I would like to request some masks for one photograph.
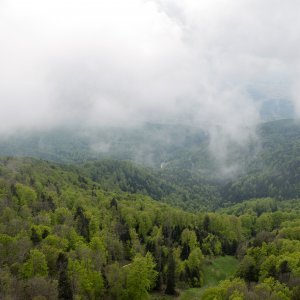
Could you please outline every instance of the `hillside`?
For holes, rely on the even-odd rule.
[[[0,0],[0,300],[300,300],[300,100],[299,17],[300,1],[140,0],[82,1]]]
[[[17,132],[7,136],[0,137],[0,155],[14,155],[40,158],[62,163],[71,162],[82,162],[91,159],[101,159],[130,160],[142,165],[156,168],[160,168],[162,163],[175,157],[180,156],[182,152],[189,148],[198,147],[207,141],[207,134],[199,128],[181,125],[155,124],[147,123],[141,126],[118,128],[113,127],[103,128],[96,130],[86,130],[78,128],[60,129],[46,131],[26,132]]]
[[[203,178],[203,177],[186,170],[181,170],[178,172],[167,170],[157,170],[140,166],[127,161],[105,160],[93,161],[80,165],[79,169],[87,177],[100,184],[106,190],[115,190],[132,193],[138,193],[151,196],[152,198],[190,211],[207,210],[215,209],[221,205],[221,200],[219,188],[216,184],[213,184]]]
[[[147,124],[141,128],[126,128],[122,129],[112,128],[88,134],[87,133],[64,130],[45,133],[18,136],[18,135],[2,138],[0,145],[0,154],[36,157],[62,163],[77,163],[79,167],[85,165],[85,172],[86,176],[101,183],[105,188],[148,195],[155,199],[193,211],[201,209],[214,209],[252,198],[269,197],[280,199],[298,198],[300,194],[299,174],[300,148],[300,123],[293,120],[281,120],[261,124],[257,129],[257,139],[250,141],[247,146],[240,147],[234,144],[229,147],[226,159],[221,165],[217,157],[211,153],[209,143],[209,135],[199,129],[185,126]],[[235,168],[235,172],[224,175],[221,169],[225,166]],[[101,171],[105,175],[100,178],[96,173]]]
[[[211,299],[212,295],[218,299],[225,299],[234,293],[257,295],[257,300],[263,294],[281,299],[297,299],[299,292],[298,288],[300,259],[299,232],[299,201],[281,202],[271,199],[259,199],[236,213],[237,207],[228,213],[189,213],[152,200],[149,196],[132,193],[126,193],[108,186],[106,181],[94,181],[87,176],[91,171],[91,167],[66,166],[33,159],[1,158],[0,166],[0,297],[6,299],[88,299],[147,299],[150,293],[154,292],[155,297],[163,297],[163,293],[189,295],[191,288],[200,288],[205,283],[206,290],[199,290],[205,299]],[[212,273],[205,271],[211,262],[216,272],[234,258],[216,259],[221,255],[236,256],[240,261],[235,274],[230,280],[218,282],[226,278],[226,271],[212,280]],[[101,173],[105,177],[105,170],[102,166]],[[210,282],[217,287],[206,286]],[[256,212],[257,202],[261,209]]]
[[[239,202],[239,201],[258,197],[274,197],[280,199],[285,199],[298,198],[300,195],[300,186],[299,182],[300,176],[300,123],[293,120],[280,120],[282,121],[271,122],[264,124],[259,128],[258,133],[260,137],[260,150],[247,167],[245,174],[229,183],[223,190],[223,197],[227,199],[231,202]]]

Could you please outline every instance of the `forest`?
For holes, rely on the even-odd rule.
[[[46,1],[0,0],[0,300],[300,300],[300,37],[300,1],[222,0],[56,0]]]
[[[122,163],[125,175],[120,170],[120,163],[115,164],[111,161],[85,163],[78,165],[68,165],[28,158],[2,157],[0,164],[0,299],[7,299],[205,299],[300,299],[300,202],[296,199],[277,199],[273,197],[255,198],[209,210],[185,210],[159,200],[173,187],[157,177],[149,177],[147,173],[134,171],[131,163]]]
[[[98,182],[106,190],[117,190],[132,193],[141,193],[174,206],[191,211],[200,211],[215,210],[222,206],[234,204],[248,199],[271,197],[281,201],[299,197],[300,124],[297,120],[287,119],[261,123],[256,130],[256,137],[243,146],[232,143],[225,149],[227,153],[221,164],[217,156],[211,152],[209,133],[200,128],[186,125],[154,124],[148,123],[138,128],[110,128],[100,129],[87,133],[77,128],[43,131],[35,131],[25,134],[16,133],[5,136],[0,136],[0,156],[34,157],[53,162],[68,164],[70,168],[83,167],[85,176],[90,177]],[[225,168],[234,170],[234,172],[223,175]]]

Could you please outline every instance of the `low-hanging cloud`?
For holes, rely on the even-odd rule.
[[[250,89],[270,99],[282,98],[293,101],[299,112],[299,54],[300,2],[295,0],[280,1],[240,0],[206,0],[202,1],[186,0],[112,0],[108,1],[76,0],[28,0],[1,0],[0,5],[0,134],[22,129],[35,129],[77,125],[87,127],[132,125],[147,121],[156,122],[192,122],[202,127],[209,128],[213,140],[218,141],[217,135],[220,131],[227,138],[238,143],[245,140],[259,120],[260,102],[250,93]]]

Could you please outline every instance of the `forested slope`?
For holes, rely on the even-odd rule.
[[[122,128],[109,128],[87,133],[87,132],[68,129],[28,134],[17,134],[1,138],[0,145],[0,154],[37,157],[51,161],[63,163],[76,163],[81,167],[86,164],[85,171],[87,177],[96,179],[105,187],[130,192],[137,192],[149,195],[154,198],[191,211],[201,209],[213,209],[257,197],[272,197],[280,199],[300,198],[300,168],[300,123],[295,120],[281,120],[261,124],[257,129],[257,138],[242,147],[232,144],[227,151],[226,161],[220,162],[210,149],[210,136],[199,128],[180,125],[156,124],[146,124],[142,127]],[[225,175],[221,172],[224,167],[236,167],[234,173]],[[97,168],[106,175],[99,178]],[[95,160],[103,160],[97,162],[95,167]]]
[[[280,199],[300,198],[300,123],[293,120],[280,120],[282,121],[271,122],[264,124],[260,128],[258,133],[260,137],[261,149],[256,156],[247,167],[245,174],[233,180],[223,189],[223,197],[229,201],[234,202],[259,197],[274,197]]]
[[[182,125],[168,124],[155,124],[147,123],[143,125],[131,127],[114,127],[100,128],[96,130],[87,130],[80,128],[60,128],[51,130],[23,132],[17,132],[4,136],[0,136],[0,155],[6,155],[33,157],[64,163],[71,162],[83,162],[90,159],[102,159],[129,160],[145,166],[156,168],[160,168],[161,164],[177,157],[181,157],[187,149],[197,149],[208,142],[208,135],[200,128]]]
[[[82,165],[77,168],[77,172],[82,172],[85,176],[99,183],[104,190],[117,190],[132,193],[139,193],[150,196],[154,199],[191,211],[204,210],[211,210],[221,206],[221,200],[219,188],[216,184],[212,183],[204,178],[187,170],[181,170],[177,172],[175,170],[169,171],[161,171],[136,165],[128,161],[103,160],[99,161],[91,161]]]
[[[208,263],[216,257],[224,255],[236,256],[241,262],[234,277],[204,292],[203,299],[232,299],[233,295],[242,299],[299,299],[300,256],[299,217],[300,205],[298,200],[281,202],[271,199],[262,199],[251,201],[244,207],[233,207],[231,211],[216,213],[191,213],[154,201],[150,197],[139,194],[127,193],[109,187],[102,182],[94,181],[85,175],[91,172],[91,166],[87,166],[87,170],[30,159],[2,158],[0,164],[0,297],[6,299],[74,299],[78,296],[82,299],[146,299],[155,291],[155,297],[163,297],[163,293],[176,294],[190,287],[201,287],[209,279],[204,271]]]

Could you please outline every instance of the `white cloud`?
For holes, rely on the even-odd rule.
[[[284,1],[234,0],[128,0],[93,1],[89,0],[32,0],[28,1],[14,0],[0,1],[0,117],[2,124],[0,131],[4,132],[21,128],[41,128],[81,123],[86,126],[99,126],[110,124],[123,125],[147,120],[151,121],[185,119],[210,128],[221,124],[226,135],[237,141],[246,136],[243,128],[253,127],[259,119],[257,102],[248,93],[249,85],[271,99],[275,91],[287,99],[292,95],[298,105],[299,77],[296,76],[299,64],[299,21],[300,2],[291,0]]]

